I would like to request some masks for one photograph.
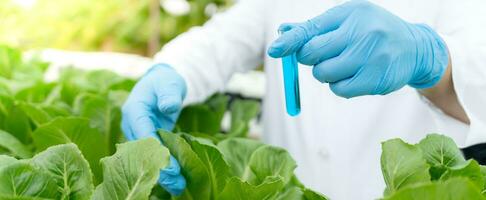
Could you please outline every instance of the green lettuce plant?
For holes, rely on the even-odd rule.
[[[136,82],[109,71],[84,71],[73,68],[67,68],[61,72],[59,80],[52,82],[44,81],[44,75],[49,65],[37,60],[23,60],[21,51],[0,45],[0,199],[124,199],[128,200],[153,199],[249,199],[325,199],[325,197],[303,186],[292,173],[297,164],[284,149],[270,146],[247,138],[249,123],[259,112],[259,105],[256,101],[242,100],[231,100],[227,95],[217,94],[202,103],[185,107],[173,133],[160,131],[160,138],[164,141],[165,147],[155,138],[126,142],[120,129],[121,106]],[[187,188],[180,197],[172,197],[156,184],[161,169],[168,165],[169,150],[181,163],[183,173],[187,180]],[[230,127],[226,130],[222,130],[221,125],[224,114],[228,112],[231,117]]]
[[[442,200],[446,199],[457,200],[461,199],[476,200],[486,199],[484,195],[486,190],[485,185],[486,178],[485,167],[480,165],[474,160],[465,160],[461,152],[452,139],[442,135],[435,134],[431,134],[414,145],[408,144],[399,139],[393,139],[382,143],[382,148],[381,165],[386,187],[383,199],[390,200],[421,200],[425,199],[430,200]]]
[[[298,181],[293,172],[297,165],[288,152],[283,149],[267,145],[254,140],[243,138],[229,137],[216,144],[207,139],[195,137],[185,133],[175,134],[163,131],[159,131],[160,136],[171,153],[178,159],[182,169],[182,173],[186,178],[188,185],[187,189],[181,196],[174,199],[226,200],[224,199],[266,199],[270,200],[285,199],[300,199],[304,200],[319,199],[327,199],[325,197],[305,187]]]
[[[168,165],[169,159],[169,152],[156,140],[152,138],[119,144],[118,149],[114,155],[102,159],[104,179],[95,189],[89,164],[75,144],[71,143],[52,146],[28,159],[17,160],[13,157],[2,155],[0,157],[0,199],[144,199],[149,195],[153,186],[157,180],[159,170]]]
[[[44,82],[44,74],[49,65],[37,60],[23,60],[20,51],[0,45],[0,199],[152,199],[248,200],[258,199],[275,200],[303,200],[326,199],[324,196],[305,187],[295,176],[296,163],[284,149],[272,146],[247,138],[250,120],[259,114],[259,103],[247,100],[231,100],[227,95],[215,94],[203,103],[188,106],[184,108],[173,132],[160,131],[159,135],[164,142],[164,147],[155,138],[126,142],[119,126],[121,116],[120,108],[136,81],[116,75],[109,71],[84,71],[69,67],[62,72],[58,81]],[[398,138],[382,142],[381,166],[386,186],[382,200],[434,200],[455,199],[480,200],[485,199],[486,183],[486,168],[473,160],[466,160],[452,139],[438,134],[431,134],[416,144],[408,144]],[[156,184],[160,170],[168,164],[169,151],[177,158],[181,165],[183,174],[187,180],[187,188],[180,197],[171,196]],[[223,130],[221,124],[226,112],[231,118],[229,126]]]

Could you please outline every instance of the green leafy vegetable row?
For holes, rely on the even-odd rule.
[[[185,199],[324,199],[324,197],[306,188],[292,175],[296,164],[285,150],[243,138],[248,135],[249,123],[259,112],[259,105],[256,101],[240,100],[232,100],[226,95],[216,94],[205,102],[184,108],[176,125],[175,132],[187,132],[176,134],[161,132],[161,138],[182,165],[182,170],[188,181],[187,189],[181,197],[171,197],[156,184],[159,174],[159,170],[167,165],[169,150],[154,139],[126,142],[120,129],[121,107],[135,81],[117,75],[109,71],[84,71],[73,68],[66,68],[60,74],[59,79],[53,82],[46,82],[44,77],[49,65],[37,60],[23,60],[21,52],[12,48],[0,46],[0,199]],[[222,130],[221,123],[225,113],[229,113],[231,120],[229,127]]]
[[[39,153],[30,159],[18,160],[11,156],[0,155],[0,199],[143,199],[149,195],[152,187],[157,180],[159,171],[169,163],[169,152],[156,139],[144,139],[119,145],[115,155],[101,159],[103,167],[104,179],[95,189],[91,171],[88,163],[76,145],[72,143],[53,146]]]
[[[242,100],[231,100],[228,96],[217,94],[203,103],[184,108],[173,132],[179,133],[159,132],[165,148],[155,138],[126,143],[119,126],[121,115],[120,108],[135,82],[108,71],[95,71],[87,72],[71,68],[64,70],[56,82],[45,82],[44,76],[49,64],[34,60],[25,61],[18,50],[0,46],[0,199],[197,199],[207,200],[246,199],[292,200],[297,199],[325,199],[325,197],[303,186],[293,174],[296,163],[285,150],[248,139],[249,121],[257,116],[259,109],[258,102]],[[486,168],[473,160],[465,160],[459,149],[451,139],[437,134],[431,134],[417,144],[408,144],[399,139],[388,140],[382,144],[381,164],[386,186],[383,199],[392,200],[409,199],[426,200],[460,199],[485,200],[486,182]],[[187,180],[187,190],[179,197],[172,197],[156,184],[160,169],[167,165],[169,150],[180,162],[183,174]],[[222,131],[221,123],[225,113],[230,113],[231,119],[229,127]]]
[[[295,200],[327,199],[325,197],[313,191],[306,188],[298,181],[293,172],[297,165],[288,153],[283,149],[266,145],[254,140],[242,138],[229,138],[214,144],[211,140],[195,137],[188,134],[174,134],[161,131],[160,135],[169,150],[178,160],[182,167],[182,173],[186,177],[188,185],[187,189],[178,199],[196,199],[200,200],[219,199],[255,199],[282,200],[284,199]]]
[[[382,148],[381,165],[386,187],[384,194],[386,200],[442,200],[446,199],[457,200],[477,200],[486,199],[484,195],[486,178],[486,167],[479,165],[477,161],[473,160],[465,160],[461,152],[452,139],[442,135],[435,134],[431,134],[415,145],[408,144],[399,139],[393,139],[382,143]]]

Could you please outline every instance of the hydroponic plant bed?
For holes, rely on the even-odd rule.
[[[304,186],[293,173],[297,165],[285,149],[264,144],[256,140],[247,138],[250,120],[256,117],[259,112],[259,103],[249,100],[236,100],[229,102],[228,96],[216,94],[203,103],[184,107],[173,132],[159,131],[159,135],[165,146],[155,139],[148,139],[126,142],[120,129],[121,106],[136,81],[116,75],[109,71],[84,71],[74,68],[67,68],[61,72],[59,80],[52,82],[44,82],[44,73],[50,65],[37,60],[23,60],[20,50],[0,46],[0,199],[124,199],[129,200],[154,199],[235,200],[318,200],[326,197]],[[382,142],[381,166],[386,186],[382,199],[393,200],[477,200],[484,199],[486,168],[473,160],[465,160],[459,149],[450,138],[432,133],[417,144],[408,144],[398,138]],[[171,196],[156,184],[160,170],[168,165],[169,151],[181,164],[181,170],[187,181],[187,188],[180,197]],[[228,111],[231,117],[230,127],[222,132],[221,121]]]
[[[59,80],[52,82],[44,82],[44,74],[50,65],[37,60],[23,60],[20,51],[7,47],[0,47],[0,199],[196,199],[325,199],[325,197],[303,186],[293,174],[296,163],[284,149],[266,145],[255,140],[245,138],[248,132],[248,122],[260,112],[258,102],[247,100],[236,100],[230,104],[227,96],[220,94],[214,95],[206,102],[184,108],[173,133],[161,131],[160,135],[167,147],[162,146],[156,139],[147,139],[130,142],[126,142],[120,129],[121,107],[135,81],[117,75],[109,71],[84,71],[74,68],[66,68],[61,72]],[[168,165],[169,151],[180,161],[183,175],[187,178],[187,188],[180,197],[172,197],[156,184],[161,169]],[[230,112],[231,118],[230,128],[225,133],[221,133],[221,122],[225,112]]]

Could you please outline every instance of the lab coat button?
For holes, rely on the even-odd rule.
[[[328,159],[330,155],[328,150],[326,148],[322,147],[320,148],[319,148],[318,152],[317,152],[320,158],[323,159]]]

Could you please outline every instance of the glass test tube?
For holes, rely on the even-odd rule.
[[[295,116],[299,114],[301,109],[300,100],[299,85],[298,70],[298,66],[295,52],[293,54],[286,56],[282,58],[283,72],[284,86],[286,103],[286,107],[287,113],[291,116]]]

